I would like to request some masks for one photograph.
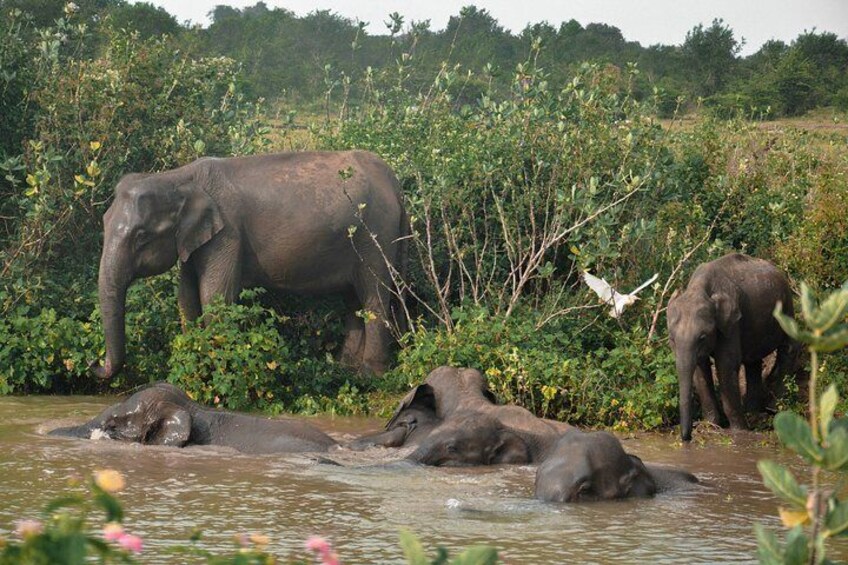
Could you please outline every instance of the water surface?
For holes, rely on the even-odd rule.
[[[61,493],[70,479],[88,477],[94,469],[114,468],[126,475],[128,487],[119,495],[126,509],[125,528],[145,538],[144,563],[173,563],[182,560],[167,548],[186,543],[195,527],[203,531],[202,548],[232,551],[235,534],[261,532],[271,537],[270,550],[283,557],[305,556],[303,541],[316,533],[330,539],[345,563],[402,563],[397,530],[406,527],[416,532],[431,551],[438,543],[452,550],[472,544],[492,544],[509,563],[706,563],[755,561],[754,521],[777,527],[776,500],[763,486],[755,467],[757,459],[772,458],[798,466],[794,458],[757,433],[710,434],[700,443],[682,447],[673,435],[648,434],[623,441],[626,449],[648,462],[678,466],[696,474],[703,483],[681,492],[662,494],[653,499],[568,505],[542,503],[532,498],[534,466],[463,469],[423,468],[390,462],[397,454],[380,448],[365,453],[337,452],[329,455],[344,465],[328,465],[308,455],[243,455],[231,450],[211,447],[171,448],[47,437],[42,434],[53,427],[87,420],[116,399],[100,397],[0,397],[0,535],[9,535],[17,518],[37,517],[44,503]],[[336,438],[344,439],[381,426],[379,420],[323,418],[310,420]],[[846,546],[831,548],[831,557],[848,557]]]

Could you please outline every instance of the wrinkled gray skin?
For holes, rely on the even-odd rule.
[[[406,458],[417,463],[432,466],[457,466],[515,464],[527,464],[538,460],[554,442],[556,435],[551,434],[540,436],[506,427],[496,417],[478,412],[458,412],[433,430],[430,434],[420,440],[417,448]]]
[[[404,398],[387,424],[385,431],[360,438],[347,446],[353,449],[362,449],[373,446],[398,447],[411,445],[418,447],[410,458],[420,463],[432,465],[472,465],[505,463],[509,462],[522,463],[537,461],[562,433],[571,428],[567,424],[539,418],[522,407],[497,405],[482,374],[474,369],[443,366],[431,372],[422,384],[416,387]]]
[[[98,416],[85,424],[52,430],[49,435],[89,439],[95,430],[112,440],[179,447],[191,445],[208,445],[227,446],[246,453],[324,452],[336,444],[335,440],[308,423],[292,419],[271,419],[214,409],[208,409],[194,402],[180,389],[168,383],[159,382],[138,392],[121,402],[106,409]]]
[[[746,404],[750,409],[761,409],[765,403],[765,391],[762,374],[763,358],[777,349],[777,360],[769,381],[780,381],[784,372],[792,369],[797,350],[792,341],[782,330],[772,314],[776,304],[780,302],[785,315],[793,316],[792,295],[787,277],[768,261],[734,253],[701,265],[696,269],[684,291],[675,293],[669,301],[667,313],[670,345],[675,355],[680,387],[680,406],[681,436],[684,441],[691,441],[693,393],[697,392],[705,419],[717,425],[722,423],[713,382],[710,358],[714,359],[722,406],[732,429],[746,429],[747,425],[740,396],[738,377],[740,366],[745,365],[747,397]]]
[[[204,158],[174,170],[150,175],[131,174],[123,177],[116,187],[114,201],[104,216],[104,243],[99,272],[99,296],[106,342],[105,364],[94,369],[100,378],[110,378],[122,368],[125,358],[125,305],[127,289],[135,279],[161,274],[180,261],[179,307],[187,320],[194,320],[217,294],[232,303],[244,288],[257,287],[304,294],[342,293],[347,304],[346,337],[339,359],[344,363],[379,375],[385,370],[392,338],[386,324],[389,319],[392,280],[387,262],[401,271],[406,250],[402,239],[409,231],[397,178],[377,155],[360,151],[340,152],[302,152],[231,158]],[[377,316],[366,324],[355,313],[364,308]],[[359,228],[350,236],[350,226]],[[373,244],[371,233],[380,245]]]
[[[674,489],[689,484],[698,482],[696,477],[684,471],[644,465],[640,458],[626,453],[618,439],[609,433],[600,431],[586,433],[573,428],[560,438],[537,470],[535,485],[535,497],[543,501],[556,502],[583,502],[629,498],[645,498],[654,496],[657,492]]]

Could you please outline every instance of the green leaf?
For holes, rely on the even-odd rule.
[[[761,460],[756,464],[763,478],[764,484],[779,497],[799,507],[803,508],[806,506],[807,496],[805,491],[797,482],[791,472],[786,469],[782,466],[770,460]]]
[[[835,384],[831,384],[822,395],[820,401],[820,425],[821,435],[824,439],[828,437],[830,426],[839,398]]]
[[[842,536],[848,535],[848,502],[842,501],[837,503],[834,507],[827,512],[825,519],[825,530],[822,534],[827,537]]]
[[[96,494],[94,498],[95,502],[107,513],[107,522],[120,522],[123,518],[123,511],[121,506],[117,499],[105,491],[101,491]]]
[[[800,286],[801,292],[801,299],[802,313],[805,320],[810,324],[815,316],[817,307],[815,298],[811,289],[805,282],[801,282]]]
[[[809,463],[819,463],[822,459],[822,449],[813,441],[812,431],[808,423],[800,416],[792,412],[782,411],[774,418],[774,426],[779,438],[783,444],[805,458]]]
[[[409,565],[428,565],[428,561],[422,544],[414,534],[408,530],[402,529],[399,534],[400,540],[400,544]]]
[[[842,325],[840,327],[826,334],[816,338],[814,342],[811,346],[818,352],[827,353],[833,352],[841,349],[848,345],[848,326]]]
[[[808,541],[802,527],[798,526],[790,530],[787,536],[783,563],[787,565],[803,565],[807,564],[809,560],[808,551]]]
[[[824,468],[835,471],[844,468],[848,462],[848,431],[844,426],[834,427],[827,439],[827,446],[824,451],[823,464]]]
[[[495,548],[488,546],[472,546],[464,551],[452,561],[452,565],[495,565],[498,561],[498,554]]]
[[[797,322],[791,317],[784,314],[781,310],[781,304],[777,303],[773,312],[773,315],[785,333],[797,341],[807,344],[812,343],[815,338],[811,333],[801,329]]]
[[[86,500],[80,495],[68,495],[51,500],[45,507],[43,512],[45,515],[49,515],[53,513],[58,509],[63,508],[82,505]]]
[[[812,327],[821,331],[826,331],[845,318],[848,313],[848,291],[841,289],[830,294],[820,306],[815,316],[815,320],[811,324]]]
[[[760,524],[754,524],[754,528],[758,543],[757,552],[760,563],[764,565],[783,565],[783,560],[782,552],[777,538],[774,532]]]

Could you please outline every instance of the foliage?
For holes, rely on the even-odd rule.
[[[620,430],[646,429],[672,424],[677,412],[676,385],[677,381],[672,354],[665,344],[647,337],[644,329],[623,330],[610,324],[595,323],[591,332],[579,332],[576,323],[563,321],[545,325],[544,331],[539,332],[540,314],[525,309],[507,319],[473,307],[454,309],[454,330],[449,332],[440,328],[428,329],[420,323],[408,337],[410,343],[399,353],[398,364],[389,377],[397,386],[417,384],[438,365],[468,366],[477,368],[486,374],[489,385],[500,401],[522,405],[541,416],[559,419],[576,425],[605,426]]]
[[[821,471],[833,472],[844,480],[848,467],[848,419],[836,417],[836,409],[839,401],[837,387],[833,384],[818,398],[818,354],[837,351],[848,346],[848,282],[839,290],[832,293],[819,303],[807,285],[802,283],[801,294],[802,312],[806,328],[802,328],[794,319],[783,314],[777,304],[774,315],[788,335],[806,345],[810,352],[812,366],[809,387],[809,421],[794,413],[784,411],[775,416],[774,427],[780,441],[802,458],[811,469],[810,486],[801,486],[791,471],[773,461],[761,460],[758,467],[765,483],[787,507],[779,507],[779,513],[784,526],[789,529],[785,545],[781,546],[775,534],[761,525],[756,525],[760,563],[815,564],[827,562],[825,542],[829,539],[848,535],[848,501],[840,501],[838,491],[825,489],[821,483]]]
[[[317,359],[303,337],[296,341],[297,332],[287,332],[292,320],[263,305],[256,299],[264,293],[257,290],[244,290],[237,304],[225,304],[220,297],[207,306],[201,319],[186,323],[185,331],[174,336],[170,344],[171,354],[166,364],[170,368],[167,379],[184,390],[198,402],[239,410],[254,408],[279,411],[293,409],[303,413],[334,412],[342,414],[360,414],[368,411],[356,381],[329,358]],[[299,331],[309,330],[310,326],[300,324]]]
[[[43,509],[41,520],[18,520],[16,531],[19,540],[7,540],[0,537],[0,565],[10,565],[24,563],[36,565],[80,565],[95,560],[100,563],[139,563],[138,555],[143,553],[144,540],[125,531],[123,526],[124,510],[116,495],[125,485],[125,478],[115,470],[96,471],[82,492],[72,483],[72,491],[51,500]],[[285,562],[294,565],[305,565],[310,559],[289,558],[282,560],[267,551],[268,536],[261,534],[241,534],[235,537],[233,551],[224,553],[210,551],[201,547],[202,532],[195,530],[188,545],[169,546],[166,550],[179,557],[191,557],[193,562],[203,562],[213,565],[259,565]],[[496,549],[486,546],[471,546],[449,562],[447,550],[437,547],[437,558],[431,561],[425,557],[425,551],[420,541],[410,532],[405,530],[400,532],[400,543],[407,561],[411,565],[431,564],[476,565],[493,565],[499,562]],[[306,541],[304,549],[313,553],[318,561],[324,565],[339,565],[341,561],[327,540],[314,535]],[[95,533],[95,523],[99,525],[100,532]],[[94,518],[102,513],[102,519]]]

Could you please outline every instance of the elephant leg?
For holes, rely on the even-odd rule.
[[[764,378],[768,394],[773,402],[774,401],[784,395],[786,391],[786,387],[785,376],[794,375],[798,372],[798,362],[800,358],[801,348],[798,343],[790,339],[786,339],[777,350],[776,360],[773,368],[768,377],[767,382]]]
[[[197,253],[198,257],[194,259],[196,268],[200,303],[203,308],[213,301],[216,296],[222,296],[225,303],[232,303],[237,300],[242,289],[241,282],[240,258],[237,241],[223,241],[216,246],[210,246],[208,251]]]
[[[759,412],[765,407],[765,390],[762,377],[763,364],[762,360],[755,360],[744,363],[746,383],[745,410],[751,412]]]
[[[381,280],[369,271],[362,282],[356,285],[357,295],[364,311],[365,316],[364,331],[365,337],[362,355],[362,369],[380,376],[387,370],[390,344],[393,339],[387,325],[389,306],[391,294]],[[389,280],[387,272],[383,280]],[[384,268],[377,272],[383,272]]]
[[[703,419],[718,426],[721,426],[721,414],[718,408],[716,393],[713,381],[711,364],[709,358],[699,362],[695,369],[693,377],[696,392],[700,402],[702,411]]]
[[[732,345],[718,350],[715,356],[715,364],[719,383],[722,406],[732,429],[747,429],[747,424],[742,406],[739,385],[739,369],[741,365],[738,353],[734,349]]]
[[[195,321],[202,313],[197,278],[191,267],[184,263],[180,267],[180,277],[178,293],[178,302],[181,315],[181,325],[184,332],[186,322]]]
[[[341,364],[353,367],[358,367],[362,364],[363,356],[363,350],[365,343],[365,327],[363,319],[355,314],[361,307],[355,292],[352,290],[345,293],[344,299],[347,308],[347,312],[345,318],[345,338],[343,346],[339,356],[339,361]]]

